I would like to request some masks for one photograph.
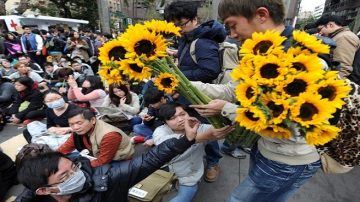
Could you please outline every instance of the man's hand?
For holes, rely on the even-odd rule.
[[[217,129],[212,127],[210,130],[211,131],[211,135],[217,139],[222,139],[226,137],[227,135],[235,130],[235,126],[233,125],[227,125],[227,126],[220,128]]]
[[[177,54],[178,52],[178,50],[174,49],[167,48],[166,51],[168,55],[173,56]]]
[[[226,103],[229,103],[226,101],[217,99],[209,102],[209,104],[205,105],[190,105],[190,107],[195,108],[195,109],[200,115],[204,117],[208,117],[215,116],[221,114],[221,112]]]
[[[151,116],[147,114],[145,114],[145,116],[143,118],[144,121],[149,121],[153,119],[154,117],[155,116]]]
[[[42,52],[38,51],[37,50],[36,55],[40,56],[38,55],[41,55],[41,53]]]
[[[187,138],[189,141],[193,141],[196,137],[197,135],[197,131],[200,125],[200,123],[197,119],[193,117],[189,117],[189,118],[185,120],[185,134]]]

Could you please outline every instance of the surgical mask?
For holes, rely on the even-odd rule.
[[[60,184],[58,186],[59,192],[55,194],[57,195],[68,195],[76,193],[81,191],[83,188],[86,181],[86,178],[83,172],[79,169],[80,170],[75,171],[73,175],[68,179]]]
[[[65,102],[63,98],[61,98],[59,99],[54,101],[46,104],[48,108],[53,109],[58,109],[64,107],[66,103]]]

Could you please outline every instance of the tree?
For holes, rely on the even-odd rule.
[[[7,0],[0,0],[0,15],[6,15],[6,13],[5,4]]]

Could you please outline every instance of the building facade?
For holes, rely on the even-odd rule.
[[[315,7],[313,15],[315,19],[317,19],[321,17],[323,13],[324,9],[324,4],[320,4],[322,5],[319,5]]]
[[[327,14],[343,16],[348,22],[350,22],[349,26],[352,30],[353,32],[357,33],[360,29],[360,1],[358,0],[326,0],[323,15],[329,15]]]

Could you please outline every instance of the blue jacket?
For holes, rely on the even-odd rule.
[[[30,33],[29,40],[31,46],[31,50],[36,51],[37,51],[37,47],[36,34],[32,33]],[[21,42],[23,45],[24,50],[25,52],[27,51],[26,48],[26,37],[24,34],[21,38]]]
[[[179,68],[189,80],[194,81],[200,81],[205,83],[209,83],[217,77],[221,71],[221,68],[219,58],[219,44],[225,40],[226,36],[226,32],[224,26],[216,21],[212,20],[202,24],[191,32],[187,33],[182,37],[179,40],[178,56],[180,60],[183,51],[186,51],[182,59],[179,63]],[[195,54],[197,61],[197,65],[192,59],[190,53],[190,46],[191,42],[196,39],[198,39],[195,46]]]

